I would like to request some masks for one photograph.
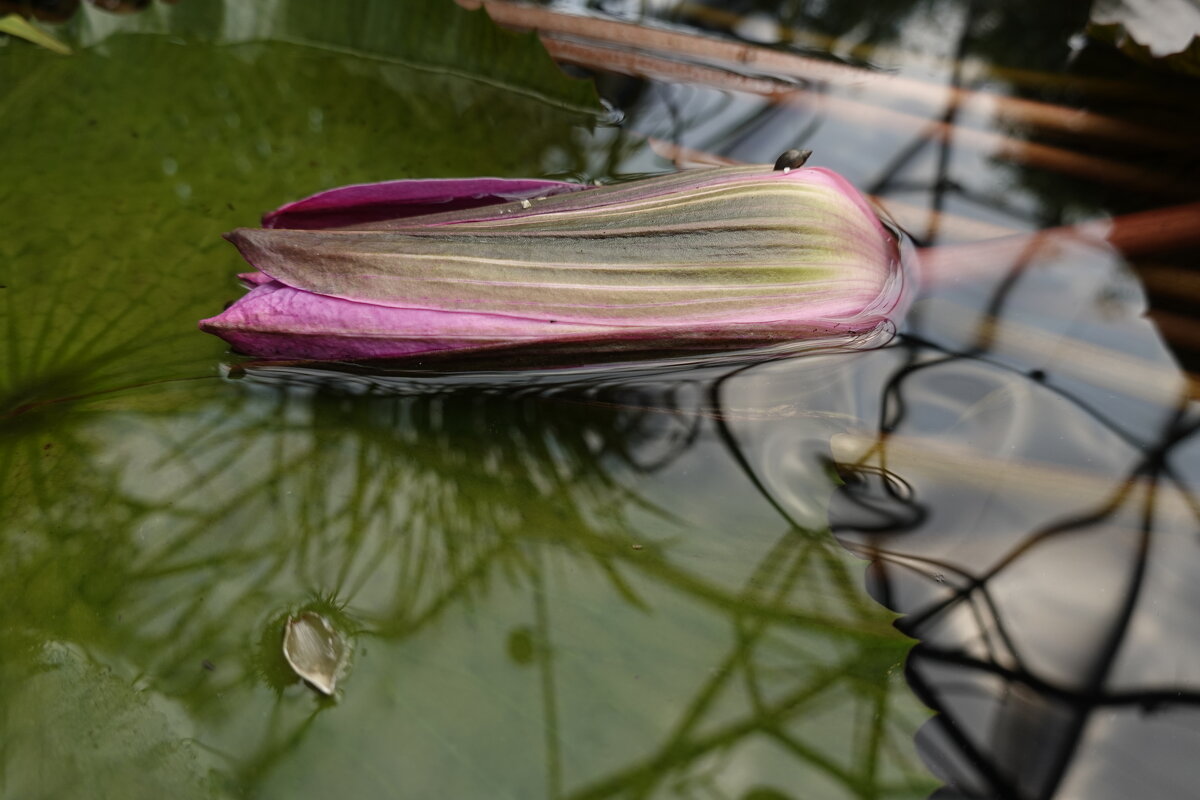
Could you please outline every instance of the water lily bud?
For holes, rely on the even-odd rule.
[[[252,290],[221,314],[199,324],[245,353],[262,357],[320,359],[396,358],[437,351],[474,352],[510,347],[691,350],[741,347],[870,331],[886,321],[902,294],[897,238],[846,179],[824,168],[774,169],[752,166],[701,169],[602,187],[587,187],[548,181],[397,181],[333,189],[271,212],[260,229],[238,229],[227,236],[257,271],[243,276]]]

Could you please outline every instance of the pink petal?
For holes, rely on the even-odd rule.
[[[525,208],[518,204],[452,215],[453,221],[434,216],[396,227],[321,231],[239,229],[227,235],[248,262],[279,282],[301,290],[367,304],[400,308],[489,314],[599,326],[647,329],[718,324],[800,323],[833,327],[855,318],[888,287],[896,240],[857,191],[836,173],[818,168],[765,172],[759,167],[691,171],[549,199]],[[567,226],[591,209],[628,208],[632,202],[699,192],[708,187],[768,186],[775,183],[811,186],[820,193],[794,195],[786,205],[771,205],[758,215],[750,201],[733,210],[714,200],[678,220],[678,203],[667,203],[654,212],[636,206],[625,214],[649,220],[635,247],[629,235],[607,235],[608,228],[574,231],[561,224],[549,235],[537,227],[562,218]],[[781,272],[794,267],[797,277],[747,282],[758,256],[740,241],[725,246],[716,230],[703,242],[688,243],[688,226],[699,223],[717,225],[744,212],[752,215],[741,223],[753,234],[770,214],[797,224],[772,234],[777,250],[763,255],[766,267]]]
[[[697,326],[686,330],[675,328],[617,328],[594,325],[565,324],[497,315],[394,308],[360,303],[304,292],[268,279],[217,316],[199,322],[200,329],[225,339],[238,351],[264,358],[328,360],[371,359],[394,359],[427,354],[536,347],[540,352],[581,353],[621,353],[650,349],[673,352],[759,346],[778,342],[851,334],[877,327],[880,317],[869,317],[845,324],[791,320],[762,324]]]
[[[383,307],[308,293],[269,280],[257,286],[218,316],[200,321],[201,329],[222,337],[240,351],[264,357],[323,359],[394,358],[439,350],[470,349],[604,332],[596,326],[568,325],[494,315]]]

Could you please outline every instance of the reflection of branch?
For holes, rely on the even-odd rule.
[[[570,794],[571,798],[600,798],[625,793],[630,797],[643,798],[653,795],[656,787],[670,775],[713,750],[723,748],[756,731],[775,740],[832,779],[865,797],[877,791],[875,766],[886,719],[886,692],[878,691],[875,701],[874,725],[860,775],[856,775],[796,740],[783,725],[801,705],[854,673],[850,663],[822,671],[800,691],[778,703],[769,704],[760,688],[754,652],[777,621],[757,613],[737,613],[732,619],[735,635],[732,650],[712,671],[712,676],[698,691],[656,755],[644,762]],[[782,606],[799,582],[811,575],[811,558],[825,559],[825,546],[791,531],[780,538],[762,558],[745,582],[744,600]],[[706,736],[697,736],[697,731],[739,671],[742,675],[752,700],[753,714],[747,721]],[[843,574],[838,582],[848,588],[853,579]],[[769,597],[756,597],[769,591]]]
[[[569,800],[590,800],[615,796],[625,791],[640,788],[643,783],[662,774],[674,764],[692,762],[713,751],[729,745],[755,732],[764,732],[780,724],[810,701],[818,697],[845,677],[854,667],[853,662],[836,664],[822,672],[802,688],[791,693],[775,703],[762,715],[751,716],[723,726],[712,732],[683,742],[672,742],[657,753],[639,764],[623,769],[597,782],[568,794]]]
[[[999,677],[1007,683],[1024,685],[1042,695],[1078,709],[1109,709],[1125,707],[1148,709],[1166,705],[1200,706],[1200,692],[1186,690],[1180,686],[1141,690],[1083,689],[1068,688],[1043,678],[1026,669],[1007,667],[994,661],[974,657],[961,650],[921,643],[915,650],[921,660],[929,660]]]
[[[1142,505],[1141,524],[1128,585],[1110,631],[1099,651],[1091,669],[1084,677],[1085,691],[1095,694],[1102,693],[1120,652],[1142,593],[1154,530],[1157,489],[1157,475],[1169,450],[1176,444],[1196,431],[1200,423],[1183,424],[1186,408],[1180,407],[1165,426],[1161,444],[1148,452],[1145,460],[1138,470],[1149,482],[1145,489]],[[1058,787],[1065,776],[1075,752],[1082,740],[1085,727],[1091,715],[1089,709],[1080,713],[1074,718],[1066,739],[1068,745],[1059,750],[1047,785],[1051,792]]]
[[[532,574],[532,587],[535,623],[537,634],[535,646],[540,673],[540,689],[543,708],[544,728],[543,733],[547,767],[547,800],[558,800],[562,795],[562,766],[559,736],[558,708],[554,674],[554,662],[556,657],[551,640],[551,630],[544,575],[545,563],[544,553],[538,552],[538,562]]]
[[[1092,498],[1109,496],[1113,485],[1110,477],[1034,461],[1019,461],[983,455],[965,447],[950,445],[935,438],[896,434],[890,437],[886,447],[890,471],[906,476],[916,472],[937,478],[939,485],[978,489],[1026,501],[1035,500],[1055,501],[1064,498]],[[835,434],[830,442],[836,462],[855,466],[863,462],[864,455],[877,446],[877,439],[862,433]],[[1108,502],[1117,503],[1132,488],[1148,489],[1151,484],[1133,465],[1133,474],[1125,481],[1119,482],[1119,493]],[[1190,511],[1181,508],[1172,510],[1172,518],[1186,518]]]
[[[836,460],[862,466],[867,458],[879,458],[884,470],[912,478],[914,472],[929,476],[936,486],[966,485],[1019,502],[1024,495],[1052,501],[1061,496],[1093,505],[1087,510],[1022,536],[1015,546],[981,570],[970,570],[945,561],[904,552],[902,547],[851,543],[847,546],[874,560],[886,603],[907,615],[897,624],[918,638],[936,636],[936,626],[951,609],[964,608],[975,628],[961,648],[920,643],[909,660],[909,681],[917,694],[940,713],[933,723],[986,784],[985,794],[1016,797],[1053,797],[1076,757],[1095,710],[1127,705],[1200,704],[1200,693],[1179,688],[1114,691],[1107,687],[1139,604],[1155,530],[1170,521],[1194,524],[1200,505],[1170,463],[1170,452],[1200,429],[1200,421],[1187,415],[1186,397],[1179,397],[1179,374],[1116,354],[1146,386],[1124,381],[1119,389],[1160,404],[1164,395],[1179,403],[1152,441],[1143,441],[1085,401],[1040,375],[1034,379],[1116,434],[1142,455],[1125,476],[1114,481],[1049,466],[995,459],[898,433],[908,414],[903,391],[908,379],[917,373],[966,359],[980,360],[1019,376],[1024,369],[999,362],[990,354],[998,331],[1011,352],[1016,341],[1024,362],[1039,363],[1038,349],[1029,345],[1039,337],[1000,320],[1009,291],[1023,268],[1024,258],[1008,260],[1006,278],[998,282],[987,314],[980,321],[973,344],[956,353],[910,333],[902,337],[910,356],[889,380],[877,435],[836,435],[832,443]],[[1013,565],[1043,544],[1068,535],[1085,536],[1109,521],[1136,498],[1141,522],[1131,536],[1132,555],[1125,590],[1078,688],[1062,687],[1036,674],[1021,655],[990,586]],[[1065,706],[1068,712],[1046,736],[1047,769],[1033,778],[992,743],[973,742],[956,721],[957,709],[954,685],[970,686],[976,702],[983,698],[998,699],[995,690],[970,679],[926,678],[925,664],[938,663],[996,677],[1035,692],[1040,699]],[[890,567],[944,583],[944,574],[954,574],[947,592],[933,590],[927,600],[900,609],[888,591]],[[1168,505],[1159,486],[1168,483],[1178,490],[1183,502]],[[970,326],[964,317],[951,339],[971,342]],[[856,522],[843,528],[843,532],[872,533]],[[1081,378],[1104,386],[1107,382],[1090,371]],[[904,533],[901,528],[879,530],[890,537]],[[984,657],[971,653],[974,645],[986,648]],[[919,351],[933,351],[935,355],[917,358]],[[942,763],[953,763],[957,758],[945,756]]]
[[[933,248],[921,251],[921,279],[937,283],[952,282],[973,276],[999,274],[1035,246],[1043,256],[1053,253],[1062,246],[1080,241],[1098,246],[1111,246],[1128,259],[1163,253],[1178,252],[1200,246],[1200,203],[1188,203],[1149,211],[1126,214],[1107,220],[1101,220],[982,242]]]
[[[979,775],[987,782],[983,790],[994,797],[1018,800],[1021,796],[1009,776],[1002,771],[992,754],[981,748],[967,736],[956,720],[949,716],[950,711],[934,688],[915,665],[925,645],[920,642],[910,654],[907,664],[906,674],[909,685],[920,700],[938,714],[928,724],[938,727],[955,748],[955,755],[965,760],[978,771]],[[941,763],[952,763],[958,759],[953,756],[944,759]]]

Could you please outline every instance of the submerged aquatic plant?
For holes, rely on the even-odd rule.
[[[474,179],[396,181],[336,188],[283,207],[265,216],[263,229],[239,229],[227,235],[257,271],[241,276],[253,289],[218,316],[201,321],[200,327],[225,339],[241,352],[264,358],[367,359],[528,347],[551,351],[712,350],[867,332],[885,323],[901,297],[898,238],[842,176],[822,168],[792,168],[782,157],[780,165],[700,169],[601,187],[537,180]]]

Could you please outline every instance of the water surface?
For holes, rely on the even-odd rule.
[[[1150,274],[1158,318],[1190,308],[1174,277],[1196,264],[1187,249],[1130,261],[1099,238],[1057,242],[926,287],[888,347],[828,349],[790,357],[568,371],[425,374],[247,367],[193,325],[236,295],[237,255],[218,236],[277,204],[331,185],[394,177],[488,174],[609,179],[670,168],[662,143],[753,162],[801,145],[875,195],[922,211],[906,223],[915,242],[931,246],[1187,201],[1165,180],[1143,191],[1021,160],[964,135],[942,141],[893,125],[864,122],[828,98],[866,100],[856,89],[807,85],[795,104],[696,79],[601,74],[599,87],[620,114],[605,116],[457,74],[292,43],[211,44],[177,36],[114,36],[68,59],[11,44],[0,53],[8,176],[0,189],[0,217],[21,222],[0,240],[3,351],[0,469],[6,515],[0,525],[0,796],[627,798],[1189,797],[1197,739],[1196,481],[1200,474],[1186,326],[1166,340],[1144,315]],[[867,32],[829,12],[817,21],[771,10],[764,19],[826,37],[776,43],[922,79],[1114,112],[1127,98],[1021,77],[1033,70],[1113,81],[1111,61],[1067,46],[1086,10],[1041,23],[1038,45],[1012,51],[1016,12],[984,22],[941,5],[901,4],[879,10]],[[970,103],[958,109],[901,108],[919,117],[1108,158],[1163,176],[1196,168],[1188,152],[1030,132]],[[351,657],[335,698],[324,699],[290,673],[280,651],[285,619],[306,609],[326,616],[350,643]],[[1119,79],[1172,127],[1176,79],[1131,71]],[[748,37],[754,18],[677,5],[673,22]]]

